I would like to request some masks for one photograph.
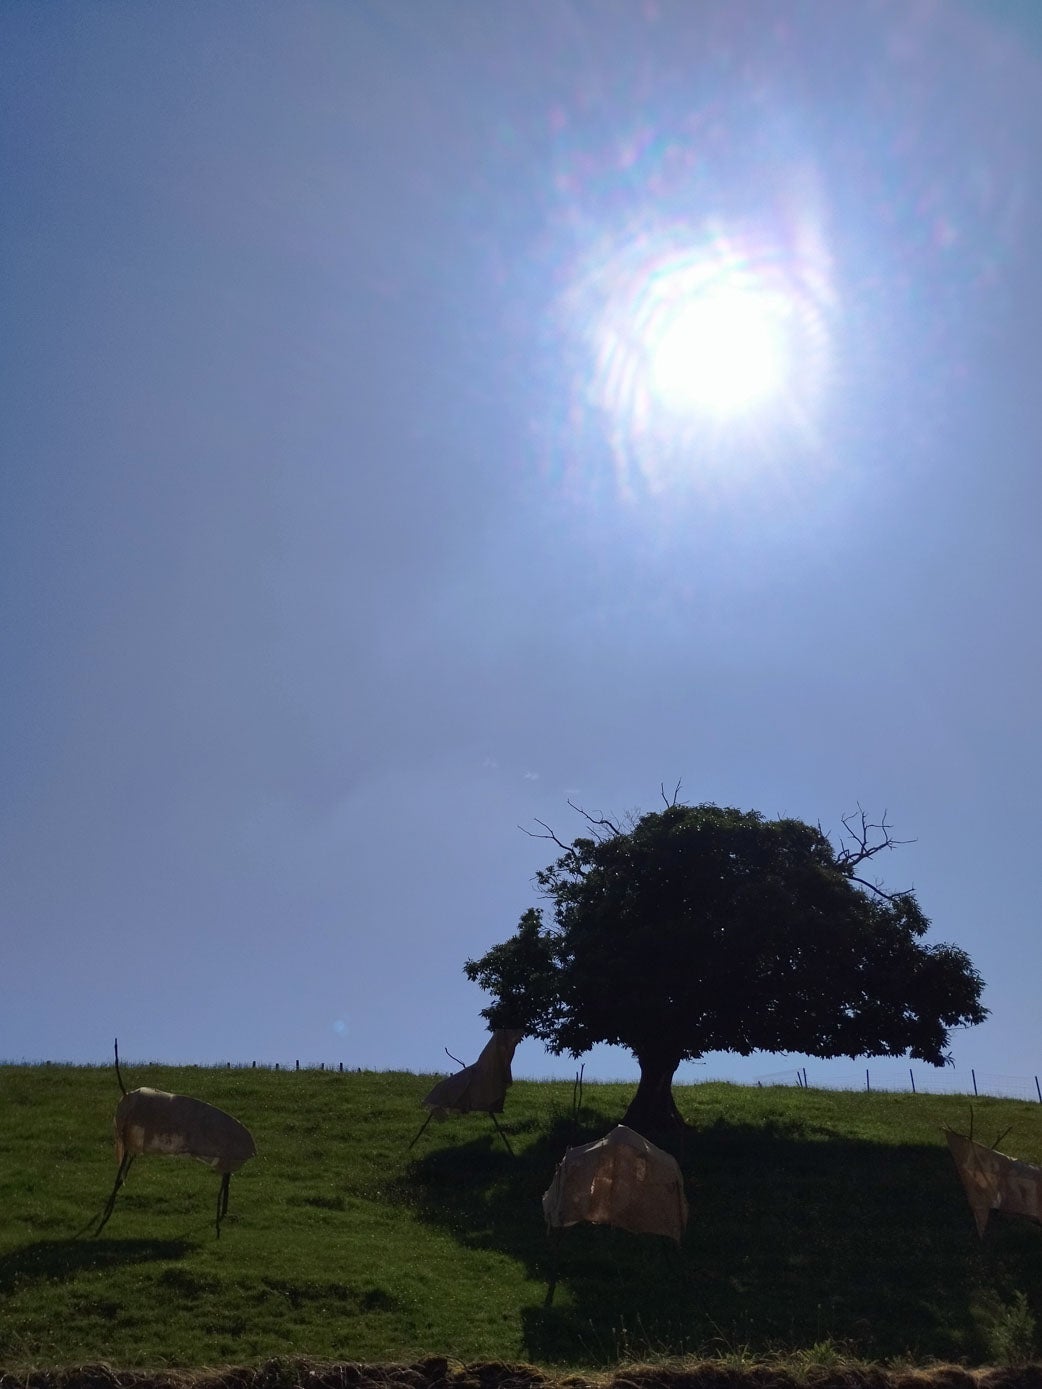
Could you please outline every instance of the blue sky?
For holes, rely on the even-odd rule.
[[[1042,29],[1031,4],[648,1],[116,5],[7,3],[0,13],[3,470],[0,512],[0,1058],[105,1061],[116,1033],[128,1057],[205,1062],[258,1059],[433,1070],[482,1046],[481,997],[460,966],[514,930],[548,848],[518,827],[581,831],[568,799],[601,813],[655,808],[661,781],[686,797],[819,821],[834,832],[858,802],[910,842],[879,865],[889,887],[915,887],[934,932],[967,948],[987,983],[988,1023],[952,1039],[956,1071],[1031,1077],[1042,1068],[1037,1021],[1041,624],[1039,324],[1042,320]],[[659,398],[658,351],[682,291],[707,266],[767,316],[781,380],[735,412]],[[716,1057],[684,1074],[752,1078],[800,1060]],[[521,1075],[575,1074],[528,1040],[514,1063]],[[602,1049],[587,1060],[591,1076],[635,1075],[626,1053]]]

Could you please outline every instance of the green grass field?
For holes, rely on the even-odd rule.
[[[600,1136],[622,1117],[632,1086],[587,1084],[576,1125],[570,1083],[517,1082],[501,1121],[517,1156],[510,1155],[485,1115],[432,1124],[410,1152],[431,1077],[391,1073],[229,1071],[130,1065],[126,1082],[194,1094],[236,1114],[254,1131],[259,1155],[231,1180],[231,1207],[218,1241],[212,1223],[219,1178],[185,1159],[139,1158],[100,1238],[77,1234],[100,1214],[114,1177],[110,1122],[119,1094],[111,1068],[0,1067],[0,1364],[12,1370],[103,1361],[125,1367],[198,1367],[307,1355],[319,1360],[410,1361],[426,1355],[595,1368],[627,1361],[710,1355],[738,1364],[773,1355],[826,1361],[1013,1363],[1034,1355],[1034,1317],[1042,1317],[1042,1226],[998,1216],[980,1243],[942,1135],[945,1123],[966,1132],[973,1106],[976,1136],[988,1143],[1008,1127],[1003,1149],[1042,1163],[1042,1106],[1016,1101],[705,1085],[677,1088],[677,1101],[691,1128],[680,1156],[692,1209],[685,1246],[584,1226],[563,1235],[555,1303],[544,1307],[549,1264],[540,1200],[567,1145]]]

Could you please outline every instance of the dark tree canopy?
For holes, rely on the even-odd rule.
[[[553,911],[549,923],[539,907],[525,911],[513,936],[464,966],[466,974],[493,997],[484,1015],[494,1027],[520,1027],[557,1053],[584,1054],[595,1042],[626,1046],[638,1059],[642,1081],[625,1121],[646,1131],[680,1123],[672,1098],[672,1078],[680,1062],[714,1052],[797,1052],[820,1057],[905,1055],[938,1065],[945,1061],[951,1029],[983,1021],[982,982],[965,952],[953,945],[923,943],[929,925],[911,890],[889,893],[860,875],[866,861],[895,843],[886,824],[846,818],[841,846],[835,847],[819,826],[716,806],[678,804],[674,801],[626,826],[585,815],[590,834],[565,845],[551,830],[544,835],[564,852],[536,878]]]

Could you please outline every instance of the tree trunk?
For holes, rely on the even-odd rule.
[[[637,1091],[623,1119],[623,1123],[646,1137],[654,1139],[656,1135],[666,1135],[684,1128],[684,1121],[675,1104],[672,1092],[672,1081],[680,1059],[648,1054],[637,1054],[641,1074]]]

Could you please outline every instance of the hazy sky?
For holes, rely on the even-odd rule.
[[[1039,1072],[1040,884],[1036,830],[1040,794],[1042,319],[1042,23],[1035,1],[441,0],[131,5],[7,0],[0,11],[0,438],[0,1058],[106,1061],[115,1033],[129,1059],[291,1061],[436,1071],[483,1045],[482,996],[460,966],[512,932],[553,846],[522,833],[543,819],[568,839],[583,829],[566,799],[607,814],[656,807],[662,781],[685,797],[839,824],[859,803],[912,842],[878,865],[890,888],[915,886],[933,935],[966,947],[986,980],[990,1021],[953,1039],[957,1071],[1030,1077]],[[800,1059],[715,1057],[683,1077],[767,1075]],[[520,1075],[574,1074],[528,1040],[514,1062]],[[587,1074],[634,1075],[625,1052],[600,1050]]]

